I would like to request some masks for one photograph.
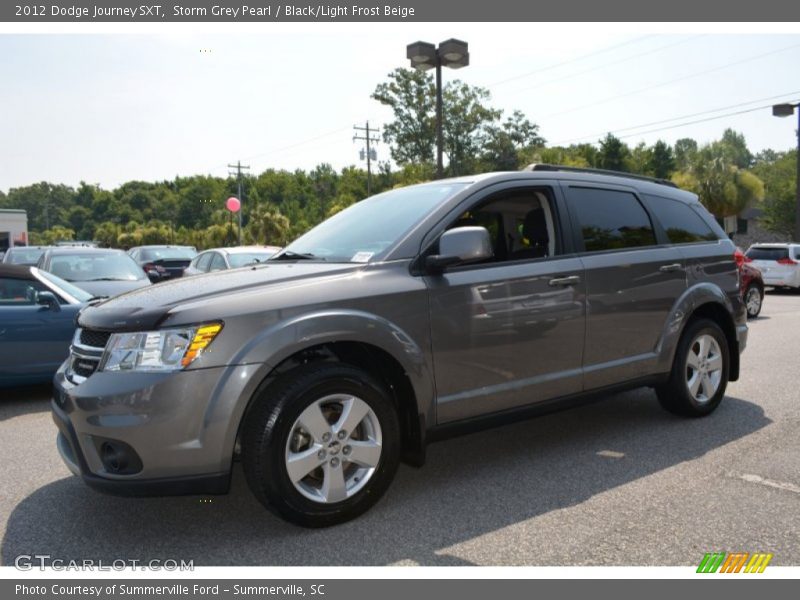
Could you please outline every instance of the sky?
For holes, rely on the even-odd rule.
[[[444,70],[444,81],[457,79],[489,89],[493,108],[523,111],[550,144],[593,142],[613,131],[631,145],[692,137],[703,143],[720,137],[727,126],[744,133],[751,150],[795,148],[796,120],[773,118],[768,105],[783,101],[800,101],[800,34],[715,34],[698,29],[667,33],[648,33],[647,27],[617,33],[600,25],[576,28],[568,24],[374,24],[337,24],[193,31],[164,28],[146,33],[88,34],[0,34],[0,191],[45,180],[75,186],[84,181],[110,189],[128,180],[156,181],[197,174],[227,176],[227,165],[241,159],[255,175],[266,169],[310,169],[323,162],[337,168],[365,164],[358,159],[361,142],[353,142],[353,125],[380,127],[392,114],[369,96],[394,68],[407,65],[405,45],[418,40],[437,42],[453,37],[469,42],[470,66],[459,70]],[[673,125],[760,107],[754,111],[679,127]],[[379,161],[390,158],[387,145],[377,145]]]

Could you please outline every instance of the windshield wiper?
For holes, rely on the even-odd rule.
[[[95,278],[91,279],[81,280],[79,280],[85,282],[106,281],[131,281],[127,279],[126,279],[111,277],[101,277],[99,278]]]
[[[311,253],[298,253],[291,251],[285,251],[269,260],[275,261],[280,260],[310,260],[314,259],[319,260],[325,260],[324,258],[318,257]]]
[[[93,296],[86,300],[87,303],[90,302],[106,299],[110,298],[109,297],[108,295],[96,295],[98,296]]]

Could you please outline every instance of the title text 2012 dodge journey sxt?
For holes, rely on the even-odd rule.
[[[374,504],[389,486],[401,458],[421,465],[426,443],[475,422],[511,417],[594,391],[650,385],[667,411],[689,416],[709,415],[722,400],[728,380],[736,380],[747,331],[732,243],[694,196],[665,182],[539,165],[527,171],[451,179],[394,190],[357,203],[319,225],[262,265],[159,284],[86,307],[80,314],[70,357],[56,374],[53,407],[60,453],[73,472],[96,488],[123,494],[224,493],[228,489],[233,460],[240,455],[248,484],[260,501],[288,520],[307,526],[325,526],[353,518]]]

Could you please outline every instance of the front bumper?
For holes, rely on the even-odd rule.
[[[243,366],[199,369],[162,374],[142,373],[96,373],[77,385],[66,378],[64,366],[55,374],[52,414],[59,431],[57,445],[63,460],[72,472],[81,476],[88,485],[105,492],[126,495],[224,494],[229,488],[232,457],[239,421],[250,392],[248,385],[255,367]],[[106,442],[127,450],[136,459],[128,461],[132,466],[115,472],[104,455]]]

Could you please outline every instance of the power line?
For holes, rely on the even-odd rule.
[[[765,97],[732,105],[684,115],[677,117],[655,121],[634,126],[630,126],[621,128],[610,128],[598,133],[573,138],[557,142],[552,145],[559,146],[584,140],[591,139],[604,135],[609,132],[615,134],[619,132],[629,131],[680,120],[713,113],[740,107],[759,102],[781,98],[788,96],[792,96],[796,94],[800,94],[800,90],[788,93],[780,94],[775,96]]]
[[[591,102],[591,103],[575,107],[556,113],[546,115],[543,119],[560,116],[609,102],[620,98],[627,97],[697,77],[729,68],[750,62],[799,47],[800,43],[785,47],[737,61],[670,80],[660,83]]]
[[[574,73],[557,78],[538,83],[534,86],[524,88],[512,91],[509,95],[514,95],[536,89],[548,85],[591,73],[633,60],[639,59],[646,56],[657,53],[670,48],[687,43],[701,37],[703,37],[707,34],[701,34],[682,39],[639,54],[631,55],[615,61],[609,62]]]
[[[607,47],[564,61],[546,66],[489,84],[490,87],[501,85],[533,75],[555,69],[559,67],[573,63],[629,45],[637,43],[655,36],[653,35],[646,35],[640,37]]]
[[[686,126],[720,119],[732,116],[735,116],[769,108],[773,105],[771,103],[766,105],[716,116],[687,122],[665,127],[639,132],[622,136],[617,136],[621,139],[624,139],[637,136]]]

